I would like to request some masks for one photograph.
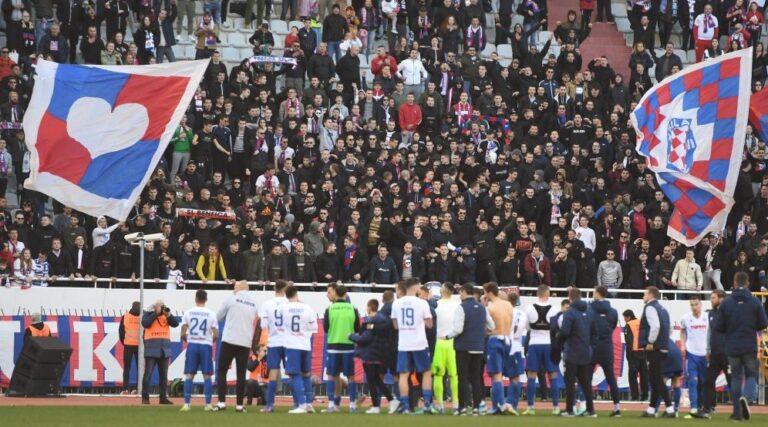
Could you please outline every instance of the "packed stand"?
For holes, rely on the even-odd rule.
[[[191,0],[128,3],[121,0],[70,5],[45,1],[5,0],[6,44],[0,57],[2,140],[0,144],[0,184],[4,195],[10,178],[22,207],[12,212],[2,198],[3,251],[0,260],[5,285],[83,284],[72,278],[139,278],[139,251],[122,237],[129,232],[163,232],[168,239],[146,246],[144,276],[161,287],[182,288],[190,281],[246,280],[272,283],[282,277],[298,283],[354,283],[389,284],[412,277],[423,281],[587,288],[598,284],[611,289],[729,289],[735,272],[746,271],[755,290],[765,287],[768,264],[768,187],[764,143],[750,126],[734,205],[725,231],[688,250],[665,233],[673,208],[634,147],[635,135],[627,115],[653,83],[684,67],[668,37],[671,25],[681,24],[685,50],[694,46],[704,59],[722,52],[702,44],[705,33],[728,42],[725,50],[755,44],[754,88],[761,88],[767,74],[760,35],[762,12],[737,0],[733,8],[717,11],[699,1],[629,1],[626,10],[635,35],[628,79],[616,72],[607,57],[581,58],[580,47],[591,34],[595,2],[585,1],[562,22],[547,19],[555,2],[536,0],[402,2],[365,0],[348,6],[326,1],[285,1],[282,8],[263,1],[238,3],[206,1],[201,15]],[[144,64],[174,60],[174,45],[186,35],[194,40],[196,58],[212,58],[206,74],[169,146],[127,223],[85,216],[53,201],[53,212],[46,211],[47,197],[20,186],[31,170],[21,122],[33,88],[35,58],[96,64]],[[248,39],[256,56],[228,68],[218,47],[222,29],[232,29],[232,10],[253,10],[244,20],[256,28]],[[279,7],[281,19],[302,19],[302,28],[292,28],[281,44],[266,20]],[[177,207],[235,213],[237,221],[176,217]],[[597,2],[596,21],[614,21],[609,2]],[[280,44],[288,65],[269,55]],[[657,31],[664,43],[663,54],[654,50]],[[499,52],[486,49],[492,39]]]

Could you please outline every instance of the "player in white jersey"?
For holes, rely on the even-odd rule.
[[[549,373],[554,415],[559,415],[559,405],[560,383],[557,379],[559,370],[557,365],[552,361],[551,356],[550,322],[552,317],[556,315],[559,310],[549,302],[549,287],[545,285],[540,285],[537,291],[538,301],[527,307],[525,311],[530,335],[528,346],[527,364],[526,368],[527,374],[527,394],[528,406],[523,415],[535,415],[534,402],[536,393],[538,372],[541,368]]]
[[[422,373],[422,388],[426,411],[432,411],[432,381],[430,369],[431,362],[425,328],[432,328],[433,321],[428,302],[416,296],[420,288],[418,282],[408,279],[406,283],[406,296],[398,299],[392,305],[392,317],[394,328],[398,330],[398,347],[397,370],[399,374],[400,404],[397,408],[397,413],[409,413],[408,378],[411,372]]]
[[[686,366],[685,370],[689,392],[691,414],[697,414],[703,407],[704,401],[700,398],[702,394],[700,389],[704,384],[708,364],[707,357],[708,337],[709,319],[703,312],[701,298],[697,295],[692,295],[689,301],[691,312],[685,314],[681,320],[681,340],[682,344],[681,351],[683,353]],[[690,414],[685,418],[693,418]]]
[[[509,385],[507,391],[507,400],[504,409],[505,411],[514,415],[519,415],[517,409],[522,389],[519,378],[524,372],[525,366],[523,356],[523,339],[527,330],[527,317],[523,310],[515,309],[513,316],[510,337],[511,344],[510,349],[510,359],[506,365],[506,370],[505,374],[509,379]],[[517,308],[519,305],[519,294],[515,293],[509,293],[507,297],[510,303]]]
[[[283,342],[285,349],[285,372],[290,376],[294,402],[294,408],[288,412],[292,414],[304,414],[315,411],[311,408],[312,396],[311,375],[312,335],[318,331],[317,316],[313,309],[308,305],[299,301],[297,287],[290,286],[285,289],[285,295],[289,302],[281,305],[278,309],[285,323],[285,332],[283,336]]]
[[[246,281],[237,281],[234,287],[234,294],[227,299],[217,313],[217,319],[225,322],[223,330],[217,369],[218,403],[214,410],[221,411],[226,409],[227,372],[234,359],[236,366],[236,412],[246,412],[243,403],[246,380],[245,375],[248,358],[252,348],[256,347],[254,343],[254,336],[257,344],[260,334],[260,330],[257,320],[258,311],[254,296],[248,292],[249,288]]]
[[[446,338],[452,332],[456,309],[459,304],[458,300],[453,299],[453,285],[447,281],[440,289],[441,298],[438,302],[435,310],[437,315],[436,322],[436,335],[437,339],[431,367],[433,377],[434,401],[438,411],[442,411],[444,395],[444,375],[449,376],[451,390],[451,394],[456,400],[458,396],[458,381],[456,355],[453,344],[453,339]]]
[[[218,322],[213,311],[205,307],[207,300],[207,292],[201,289],[196,292],[195,299],[195,307],[187,310],[183,315],[182,322],[181,338],[188,343],[186,351],[184,372],[185,376],[184,387],[184,404],[180,411],[185,412],[190,410],[190,403],[193,386],[193,379],[198,370],[202,372],[204,379],[205,412],[213,410],[211,405],[212,395],[213,354],[213,341],[218,337]]]
[[[268,329],[267,354],[267,367],[269,371],[269,379],[267,387],[265,407],[260,411],[266,413],[273,412],[275,398],[277,387],[277,381],[280,370],[281,363],[285,366],[285,350],[284,345],[285,321],[280,314],[280,307],[288,301],[284,293],[285,289],[289,284],[284,280],[277,280],[275,283],[275,297],[265,302],[262,306],[259,313],[261,327]]]

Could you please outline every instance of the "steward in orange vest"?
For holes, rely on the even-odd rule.
[[[49,326],[42,321],[41,313],[32,313],[31,318],[30,325],[26,328],[25,333],[25,342],[28,337],[48,337],[52,336]]]
[[[169,360],[171,356],[170,333],[170,328],[180,326],[177,318],[171,314],[171,310],[164,305],[162,301],[157,301],[150,310],[143,313],[141,321],[144,331],[144,352],[146,367],[143,384],[142,404],[149,404],[149,380],[156,366],[158,371],[159,391],[161,404],[171,404],[167,397],[168,378],[167,377]]]
[[[131,365],[136,366],[136,371],[138,374],[138,358],[139,330],[141,315],[141,309],[139,301],[134,301],[128,313],[123,315],[119,326],[119,338],[124,347],[123,352],[123,390],[122,394],[127,395],[130,391],[136,389],[131,387],[130,380]]]

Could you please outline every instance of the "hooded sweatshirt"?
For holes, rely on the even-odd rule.
[[[609,301],[605,300],[595,300],[589,305],[592,312],[592,317],[595,324],[596,335],[592,345],[594,352],[607,353],[613,358],[613,334],[618,322],[618,314],[616,310],[612,308]]]
[[[591,363],[592,359],[592,339],[595,335],[596,330],[592,315],[588,309],[587,303],[580,299],[571,303],[569,310],[565,312],[560,330],[557,337],[563,348],[563,360],[567,363],[572,363],[578,365],[586,365]]]

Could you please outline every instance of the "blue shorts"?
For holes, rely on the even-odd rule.
[[[281,346],[277,347],[267,347],[267,366],[268,370],[279,370],[281,366],[281,362],[284,368],[286,364],[285,360],[286,354],[286,349]]]
[[[311,351],[291,349],[285,349],[285,354],[284,365],[286,374],[291,375],[296,375],[310,372],[312,359],[311,355]]]
[[[398,373],[405,373],[414,372],[421,373],[430,371],[431,367],[431,357],[428,349],[417,351],[398,351],[397,362],[397,369]]]
[[[503,339],[501,339],[494,337],[492,337],[487,340],[486,347],[486,370],[489,375],[499,373],[503,373],[505,370],[505,366],[509,356],[510,348]]]
[[[537,372],[542,368],[549,373],[558,371],[558,368],[551,359],[551,346],[548,344],[538,344],[536,345],[530,345],[528,351],[526,371],[531,372]]]
[[[184,374],[195,374],[199,371],[201,371],[203,375],[212,375],[214,370],[213,367],[212,345],[193,343],[187,345],[184,368]]]
[[[354,352],[344,353],[334,353],[328,352],[326,356],[326,374],[329,375],[336,376],[342,373],[348,377],[354,375]]]
[[[524,360],[523,362],[522,352],[516,352],[515,354],[509,355],[507,359],[507,363],[505,367],[504,376],[505,376],[511,379],[516,378],[520,376],[524,373],[525,369]]]

